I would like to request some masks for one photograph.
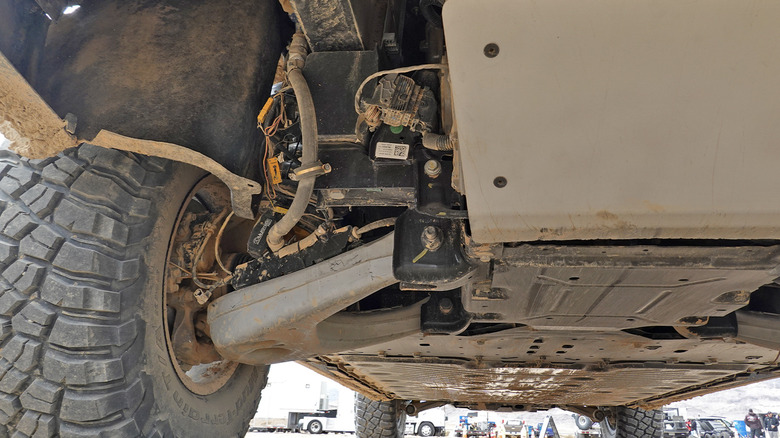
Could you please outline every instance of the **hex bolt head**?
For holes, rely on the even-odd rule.
[[[421,236],[421,240],[424,247],[428,250],[432,252],[436,251],[441,247],[443,238],[443,234],[440,228],[433,226],[426,226],[423,231]]]
[[[435,178],[439,176],[442,171],[442,167],[439,161],[431,159],[427,161],[424,166],[424,171],[427,176],[431,178]]]
[[[452,312],[454,308],[454,305],[450,298],[442,298],[439,302],[439,309],[441,313],[446,315]]]

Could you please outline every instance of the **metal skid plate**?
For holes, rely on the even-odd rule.
[[[497,322],[509,322],[565,330],[609,330],[648,326],[684,326],[705,324],[709,316],[724,316],[748,304],[751,292],[773,281],[778,275],[779,247],[688,247],[630,246],[626,247],[522,245],[505,249],[502,260],[495,263],[492,285],[477,285],[464,296],[464,307],[479,319]]]
[[[616,368],[608,371],[598,372],[549,366],[534,368],[505,366],[485,369],[471,370],[456,362],[422,363],[414,361],[396,361],[379,360],[372,362],[362,362],[354,368],[374,377],[380,385],[391,387],[400,399],[444,400],[538,406],[563,405],[600,405],[627,404],[654,394],[653,389],[647,387],[647,381],[661,382],[667,392],[694,383],[703,383],[701,369],[681,366],[675,369],[632,368]],[[737,371],[720,369],[706,372],[710,380],[727,376]],[[400,385],[401,379],[409,385]]]
[[[504,405],[522,405],[526,408],[559,405],[611,406],[629,404],[652,404],[685,396],[719,380],[733,382],[737,374],[755,372],[751,378],[763,379],[777,371],[776,351],[730,340],[670,339],[652,339],[619,331],[575,333],[517,327],[493,333],[478,334],[468,331],[458,336],[414,336],[324,358],[330,367],[341,371],[340,376],[363,381],[375,391],[403,399],[420,400],[445,400],[470,404],[497,403]]]
[[[780,238],[780,198],[775,180],[780,158],[776,152],[780,139],[780,87],[776,84],[780,73],[780,5],[775,1],[705,0],[639,0],[627,2],[615,0],[447,0],[443,13],[463,173],[474,240],[480,243],[541,240],[649,238]]]

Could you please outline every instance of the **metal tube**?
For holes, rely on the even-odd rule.
[[[341,341],[341,330],[351,319],[341,315],[319,327],[321,323],[354,303],[381,289],[397,282],[392,273],[392,259],[394,235],[390,233],[378,240],[294,273],[234,291],[209,304],[208,315],[212,341],[223,358],[244,363],[263,364],[303,359],[318,354],[332,353],[348,346],[363,345],[379,340],[387,340],[381,333],[353,333]],[[403,337],[418,327],[408,324],[401,324],[391,337]],[[394,312],[389,318],[404,316]],[[416,317],[419,322],[419,311]]]

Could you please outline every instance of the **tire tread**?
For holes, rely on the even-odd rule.
[[[153,211],[151,188],[145,186],[145,181],[164,181],[169,163],[157,159],[144,166],[145,158],[136,158],[126,153],[85,145],[56,158],[39,161],[20,158],[6,151],[0,153],[0,291],[0,375],[0,423],[10,427],[0,429],[0,436],[59,437],[135,437],[142,434],[133,416],[144,398],[145,388],[139,374],[128,374],[127,363],[134,359],[122,353],[133,346],[139,332],[134,309],[122,308],[123,296],[142,278],[141,259],[143,239],[151,232]]]
[[[387,401],[376,401],[357,393],[355,407],[355,425],[357,438],[403,438],[405,430],[405,422],[406,414],[401,408],[401,402],[397,400]]]

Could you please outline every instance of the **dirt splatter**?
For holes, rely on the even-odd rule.
[[[0,132],[11,142],[10,149],[23,156],[36,159],[53,156],[66,149],[77,146],[78,141],[64,130],[65,123],[53,112],[20,74],[16,71],[7,58],[0,54]]]
[[[616,221],[620,218],[617,215],[606,210],[601,210],[596,213],[596,216],[600,219],[612,221]]]

